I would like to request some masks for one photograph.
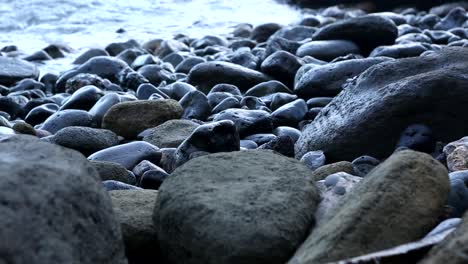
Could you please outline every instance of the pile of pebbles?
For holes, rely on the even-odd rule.
[[[360,9],[333,7],[314,11],[296,25],[265,24],[254,27],[248,24],[238,25],[229,37],[207,36],[195,40],[182,34],[166,40],[154,39],[142,44],[132,40],[86,51],[74,61],[76,67],[60,74],[40,73],[34,63],[64,57],[70,50],[55,44],[24,57],[15,45],[2,48],[0,59],[0,217],[0,263],[232,263],[356,263],[349,259],[381,251],[379,258],[394,263],[466,263],[468,215],[464,216],[468,206],[468,121],[464,111],[468,102],[468,42],[468,5],[439,5],[428,12],[412,9],[368,14]],[[403,245],[412,249],[383,251]]]

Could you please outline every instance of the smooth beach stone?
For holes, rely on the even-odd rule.
[[[94,86],[86,86],[79,89],[70,96],[67,100],[60,108],[60,110],[71,109],[86,110],[86,111],[90,110],[103,95],[103,91]]]
[[[202,49],[211,46],[226,46],[228,45],[227,40],[218,36],[208,35],[196,40],[195,40],[189,45],[195,49]]]
[[[288,52],[292,54],[296,54],[297,50],[302,44],[302,42],[293,41],[278,37],[273,36],[267,41],[266,46],[263,50],[257,50],[258,56],[262,58],[266,58],[274,53],[278,51],[284,51]]]
[[[158,48],[154,51],[154,55],[159,56],[157,57],[163,58],[167,56],[172,53],[176,53],[185,51],[189,51],[189,47],[185,44],[175,39],[168,39],[170,40],[165,40],[160,43],[160,47]]]
[[[179,102],[183,109],[182,119],[189,119],[206,120],[211,113],[213,107],[209,103],[208,99],[206,95],[200,91],[195,90],[186,94]]]
[[[380,164],[379,160],[373,157],[369,156],[361,156],[352,161],[353,168],[357,176],[365,177],[370,171]]]
[[[130,65],[132,69],[137,70],[142,67],[146,65],[155,64],[162,64],[162,61],[158,58],[154,56],[151,54],[144,54],[140,55],[133,60]]]
[[[225,92],[210,92],[207,96],[208,102],[211,107],[215,107],[216,106],[224,100],[228,98],[235,98],[232,94]]]
[[[363,52],[363,55],[369,54],[375,47],[394,44],[395,39],[398,37],[398,30],[396,25],[389,19],[374,15],[366,15],[342,20],[328,25],[321,28],[313,35],[313,40],[337,40],[335,39],[349,40],[357,44]]]
[[[93,116],[88,113],[88,112],[81,110],[67,109],[69,110],[64,110],[58,111],[53,114],[44,121],[44,122],[39,128],[47,131],[54,134],[63,128],[72,126],[95,127],[98,125],[93,121]]]
[[[278,136],[288,136],[295,142],[298,140],[301,135],[300,129],[299,131],[298,129],[291,127],[285,126],[281,126],[276,128],[271,132],[275,135]]]
[[[261,64],[260,68],[262,72],[268,75],[290,87],[292,87],[294,83],[294,77],[297,71],[304,63],[299,58],[292,54],[286,51],[281,50],[275,52],[266,58]]]
[[[189,57],[184,59],[180,64],[179,63],[175,69],[177,73],[178,72],[179,72],[188,74],[193,67],[199,64],[207,62],[206,61],[204,58],[196,56],[192,56],[194,57]]]
[[[102,78],[110,81],[114,83],[120,83],[120,78],[122,74],[126,71],[131,71],[130,67],[123,61],[112,57],[103,56],[99,56],[90,59],[86,62],[78,67],[69,71],[65,72],[59,76],[59,78],[56,84],[56,91],[61,92],[65,91],[65,86],[68,80],[77,75],[83,73],[88,73],[97,75]]]
[[[256,149],[258,148],[258,144],[254,141],[250,140],[240,140],[240,148],[243,149],[252,149],[250,150]]]
[[[259,98],[254,96],[245,96],[240,102],[241,107],[245,109],[256,110],[263,110],[267,112],[270,112],[265,103],[264,101]]]
[[[53,103],[48,103],[35,107],[28,112],[24,120],[28,123],[32,125],[37,125],[43,122],[52,115],[58,111],[59,107],[57,104]]]
[[[132,65],[132,64],[138,56],[144,55],[143,51],[139,49],[131,48],[124,50],[115,56],[115,58],[120,59],[127,63],[128,65]]]
[[[72,63],[73,64],[82,64],[86,62],[90,59],[94,57],[103,56],[109,56],[108,52],[102,49],[94,48],[93,48],[86,51],[76,58]]]
[[[273,121],[274,127],[283,126],[289,126],[296,127],[299,122],[303,120],[306,115],[308,110],[306,102],[302,99],[298,99],[294,101],[286,104],[280,107],[274,111],[271,115]]]
[[[122,231],[123,239],[125,246],[125,255],[127,256],[129,263],[147,264],[152,263],[159,260],[160,256],[156,230],[153,223],[152,218],[154,206],[158,196],[158,192],[151,190],[117,190],[109,192],[116,220],[120,223]]]
[[[307,167],[313,171],[325,165],[326,161],[326,158],[324,153],[322,152],[324,151],[312,151],[307,153],[299,160],[307,166]]]
[[[333,97],[317,97],[307,100],[306,104],[307,103],[308,108],[323,107],[324,107],[330,103],[333,99]]]
[[[397,44],[390,46],[382,46],[378,47],[371,52],[370,57],[389,57],[397,59],[400,58],[412,57],[416,57],[428,50],[423,44],[417,43],[406,43],[404,44]]]
[[[21,100],[19,97],[9,96],[0,96],[0,111],[2,111],[9,114],[10,115],[12,119],[14,119],[18,116],[22,115],[22,104],[21,106],[20,101],[27,100],[24,96]]]
[[[277,93],[273,95],[272,95],[271,99],[270,108],[272,111],[278,110],[277,109],[286,104],[294,101],[298,99],[297,95],[284,93]]]
[[[213,121],[230,120],[234,122],[238,131],[240,136],[243,137],[254,134],[259,133],[270,132],[273,128],[273,121],[270,114],[268,112],[261,110],[230,109],[218,113],[214,116]]]
[[[228,109],[235,108],[241,108],[241,106],[240,102],[237,98],[233,97],[227,97],[216,105],[212,110],[212,114],[216,114]]]
[[[216,85],[222,83],[232,84],[238,87],[241,91],[245,91],[254,86],[260,83],[265,82],[270,80],[270,77],[260,72],[228,62],[208,62],[199,64],[192,68],[192,69],[188,75],[187,81],[198,89],[206,94],[210,92],[211,88]]]
[[[309,170],[298,161],[265,151],[241,151],[207,155],[192,160],[177,169],[160,187],[153,218],[165,263],[240,263],[285,263],[307,234],[314,224],[313,215],[319,199],[315,186],[306,180]]]
[[[146,171],[153,170],[159,170],[163,171],[161,168],[149,161],[145,160],[143,160],[134,167],[132,171],[136,178],[138,183],[140,182],[141,178]]]
[[[30,78],[34,79],[38,79],[39,75],[39,71],[35,65],[29,62],[22,60],[14,58],[9,58],[0,56],[0,85],[10,86],[23,79]]]
[[[228,47],[235,51],[236,50],[247,47],[251,49],[253,49],[256,47],[257,43],[256,41],[248,39],[238,39],[240,40],[235,40],[230,43]]]
[[[429,153],[431,153],[435,150],[436,144],[436,139],[434,138],[432,130],[428,126],[421,124],[415,124],[409,126],[403,131],[399,140],[396,146],[396,148],[400,147],[404,147],[418,151]]]
[[[144,173],[141,178],[139,185],[142,188],[147,189],[158,190],[165,179],[166,179],[170,176],[168,173],[161,169],[157,170],[149,170]]]
[[[237,25],[236,25],[233,30],[232,33],[234,37],[244,38],[248,38],[250,35],[253,29],[253,27],[251,24],[245,23],[241,23]]]
[[[103,188],[108,191],[125,190],[138,191],[143,190],[142,188],[132,185],[117,181],[113,180],[106,180],[108,181],[103,181],[102,184]]]
[[[335,96],[343,90],[343,86],[349,78],[352,78],[359,75],[370,67],[391,60],[387,58],[368,58],[364,59],[355,59],[333,63],[331,63],[321,66],[315,66],[300,76],[296,76],[297,80],[294,87],[294,92],[300,97],[308,99],[315,97],[322,97]]]
[[[140,46],[137,41],[131,39],[125,42],[115,42],[110,44],[105,47],[105,50],[112,56],[116,56],[123,51],[127,49],[135,48],[139,48]]]
[[[242,94],[238,87],[234,85],[223,83],[215,85],[211,90],[210,93],[219,92],[225,92],[229,93],[233,95],[237,95],[241,96]]]
[[[198,126],[191,134],[188,138],[183,141],[178,147],[175,153],[175,163],[177,168],[189,160],[192,153],[201,151],[211,153],[223,152],[240,151],[240,141],[239,134],[233,121],[227,120],[210,123]]]
[[[96,123],[101,124],[104,116],[108,111],[111,107],[121,102],[123,100],[122,99],[118,94],[114,93],[108,93],[99,99],[94,105],[88,112],[88,113],[92,115]]]
[[[158,87],[161,83],[165,82],[169,82],[171,83],[175,81],[171,72],[165,69],[160,65],[145,65],[138,70],[139,75],[140,74],[144,77],[152,84]]]
[[[411,124],[429,124],[434,136],[438,141],[449,142],[466,135],[467,128],[464,121],[464,117],[458,109],[462,109],[468,102],[468,97],[464,89],[468,84],[468,76],[465,70],[468,59],[468,49],[451,47],[419,57],[387,61],[374,66],[363,73],[346,89],[336,97],[320,113],[311,124],[306,127],[296,145],[296,156],[300,157],[308,151],[320,149],[325,152],[330,161],[345,160],[351,160],[362,155],[370,155],[379,159],[386,157],[393,152],[401,132]]]
[[[245,92],[244,96],[253,96],[260,97],[276,93],[288,93],[292,94],[292,91],[282,83],[278,81],[274,80],[266,82],[264,82],[257,85]]]
[[[136,138],[139,133],[148,128],[155,127],[171,119],[177,119],[182,116],[183,110],[179,103],[171,99],[164,100],[155,100],[122,102],[112,106],[104,116],[102,122],[102,128],[108,129],[126,138],[131,139]]]
[[[467,19],[467,17],[465,9],[461,7],[458,7],[453,9],[440,21],[434,27],[435,30],[447,30],[458,27],[462,26],[463,24]]]
[[[98,173],[101,180],[104,181],[110,180],[122,182],[128,184],[136,184],[136,180],[135,176],[128,170],[124,167],[118,163],[105,161],[90,161],[91,165],[95,168]]]
[[[323,220],[323,224],[316,227],[288,263],[327,263],[362,255],[393,247],[419,239],[430,231],[438,222],[444,211],[444,206],[448,197],[449,189],[449,183],[446,169],[427,154],[411,151],[400,151],[390,157],[343,197],[342,201],[336,206],[332,215]]]
[[[0,258],[2,262],[21,263],[49,263],[53,264],[64,263],[114,263],[123,264],[127,263],[119,223],[115,220],[110,199],[108,195],[102,187],[97,172],[82,155],[75,151],[40,141],[36,137],[22,135],[2,138],[0,142],[0,171],[2,175],[0,182],[0,206],[2,226],[9,227],[0,229],[0,237],[9,243],[0,243],[0,251],[5,252]]]
[[[143,138],[143,140],[161,148],[177,148],[183,141],[189,137],[196,128],[200,126],[200,125],[196,123],[189,120],[179,120],[175,119],[173,120],[169,120],[158,126],[153,128],[150,128],[146,135]]]
[[[419,33],[408,33],[410,34],[403,35],[396,40],[396,44],[407,44],[416,42],[419,43],[432,43],[432,39],[427,36],[423,34]]]
[[[299,47],[296,53],[297,56],[301,57],[310,56],[320,60],[331,61],[336,58],[342,56],[349,54],[360,54],[360,49],[356,44],[351,41],[343,40],[321,40],[315,41],[308,42]]]
[[[277,153],[281,154],[288,157],[294,157],[294,142],[292,138],[288,136],[278,136],[269,141],[269,142],[265,143],[257,148],[257,149],[262,150],[272,150]]]
[[[176,82],[161,88],[164,92],[166,94],[171,98],[175,100],[179,100],[184,97],[184,96],[190,92],[198,90],[196,88],[189,84],[184,82]]]
[[[37,51],[28,56],[22,58],[23,60],[31,62],[41,62],[51,60],[53,60],[53,58],[46,52],[42,50],[38,51]]]
[[[133,169],[137,164],[144,160],[150,161],[156,164],[158,164],[161,158],[161,152],[158,147],[146,142],[142,141],[135,141],[133,142],[124,144],[111,147],[94,153],[87,158],[91,161],[105,161],[114,162],[120,164],[129,170]]]
[[[113,132],[108,130],[85,127],[73,126],[69,126],[71,127],[66,127],[56,132],[50,140],[53,143],[69,148],[77,150],[85,155],[89,155],[95,152],[114,146],[119,144],[119,139],[117,135]]]
[[[259,43],[267,41],[269,37],[279,30],[280,30],[282,26],[276,23],[265,23],[254,27],[251,33],[250,38],[258,42]]]
[[[279,37],[290,40],[295,41],[302,41],[306,39],[310,39],[315,32],[316,32],[316,28],[308,26],[300,25],[296,25],[294,26],[290,26],[284,27],[277,31],[274,35],[275,37]]]
[[[143,84],[138,87],[136,94],[138,99],[141,100],[147,100],[151,97],[150,96],[156,93],[161,93],[161,92],[158,88],[151,84],[147,83],[148,84]],[[166,99],[168,99],[167,97]]]

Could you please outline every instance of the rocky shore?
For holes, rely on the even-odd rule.
[[[265,24],[259,25],[239,24],[228,37],[210,35],[196,39],[183,35],[168,39],[153,39],[143,43],[132,40],[87,50],[73,62],[75,68],[58,74],[38,71],[37,64],[68,56],[71,50],[61,45],[51,45],[32,54],[23,55],[17,46],[5,46],[0,52],[0,263],[194,263],[292,263],[467,263],[468,191],[468,121],[464,111],[468,103],[468,20],[466,3],[449,3],[426,11],[410,8],[374,13],[355,8],[330,7],[314,10],[296,25]]]

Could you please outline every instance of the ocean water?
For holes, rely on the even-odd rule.
[[[135,39],[142,42],[155,38],[169,38],[178,33],[186,34],[192,37],[199,37],[210,34],[225,35],[231,32],[234,25],[246,22],[255,25],[270,22],[275,22],[286,25],[298,21],[302,15],[300,10],[273,0],[123,0],[0,0],[0,47],[7,45],[17,45],[22,52],[31,53],[43,48],[51,43],[66,44],[75,50],[74,54],[91,47],[104,47],[111,42]],[[121,34],[115,32],[121,28],[126,32]],[[53,61],[49,66],[58,63]],[[64,64],[59,59],[58,64]]]

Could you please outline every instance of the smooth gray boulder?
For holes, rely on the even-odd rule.
[[[1,216],[0,243],[0,263],[46,263],[50,264],[75,263],[93,263],[121,264],[128,263],[125,257],[120,227],[114,216],[110,199],[107,193],[102,187],[98,174],[88,161],[78,152],[38,140],[33,136],[23,136],[1,137],[0,142],[0,212]]]
[[[304,239],[314,224],[314,213],[319,199],[317,189],[306,178],[311,171],[298,161],[267,151],[239,151],[241,152],[220,153],[204,156],[191,160],[175,170],[161,185],[153,219],[155,223],[162,252],[166,263],[217,263],[260,263],[285,263]]]
[[[188,75],[188,82],[193,85],[206,94],[208,94],[213,87],[218,84],[223,83],[231,84],[237,86],[241,91],[245,91],[260,83],[271,80],[271,78],[262,73],[242,66],[227,62],[214,61],[216,62],[209,62],[198,64],[192,68]]]
[[[22,60],[14,58],[9,58],[0,56],[0,85],[10,86],[21,80],[29,78],[38,79],[39,77],[39,71],[35,65],[29,62]]]
[[[449,192],[449,186],[448,173],[444,166],[428,155],[423,153],[408,150],[397,152],[376,168],[349,192],[344,196],[327,219],[322,220],[322,224],[313,230],[307,239],[289,262],[290,264],[303,263],[327,263],[358,256],[393,247],[420,239],[439,223],[439,218],[443,215]]]
[[[468,65],[468,49],[460,48],[446,48],[440,51],[429,53],[420,57],[395,60],[381,63],[370,68],[336,97],[322,110],[312,123],[306,127],[296,145],[296,156],[299,158],[307,152],[315,150],[323,150],[329,161],[352,160],[363,155],[369,155],[380,159],[389,156],[394,150],[402,131],[412,124],[424,124],[431,128],[436,139],[443,142],[450,142],[465,136],[468,129],[468,119],[463,111],[468,103],[468,73],[466,69]]]

